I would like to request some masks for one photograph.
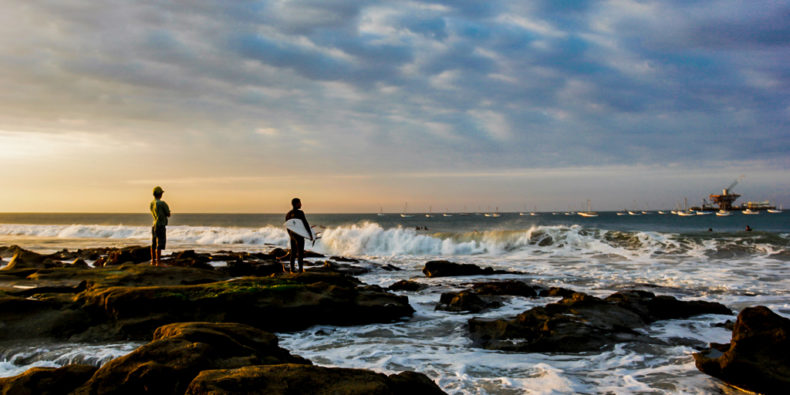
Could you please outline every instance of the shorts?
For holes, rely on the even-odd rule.
[[[152,248],[162,250],[166,248],[166,226],[152,226]]]

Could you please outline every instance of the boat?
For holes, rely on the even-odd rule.
[[[745,215],[758,215],[759,213],[759,211],[755,211],[748,208],[745,209],[740,212]]]
[[[629,209],[628,214],[628,215],[635,216],[643,215],[640,213],[642,212],[636,211],[630,211]]]
[[[666,213],[665,211],[661,210],[660,210],[656,212],[660,215],[665,215]]]
[[[703,211],[699,210],[701,211],[696,211],[695,214],[701,216],[706,215],[710,215],[714,213],[711,211]]]
[[[383,207],[380,206],[380,209],[378,214],[376,215],[381,216],[379,217],[386,215],[383,212]]]
[[[694,211],[689,209],[688,207],[687,198],[684,198],[684,205],[685,209],[683,210],[678,210],[677,213],[678,216],[685,217],[696,216],[695,212]]]
[[[629,214],[625,211],[619,211],[615,214],[618,216],[624,216]]]
[[[730,216],[731,214],[731,212],[726,210],[723,210],[723,209],[716,212],[716,216]]]
[[[590,200],[588,198],[587,203],[587,211],[581,211],[577,213],[579,215],[587,218],[598,217],[598,213],[591,210]]]
[[[404,207],[403,212],[399,215],[403,218],[409,218],[414,216],[410,214],[406,214],[407,208],[408,208],[408,204],[406,203],[404,203]]]
[[[425,214],[426,219],[427,218],[429,218],[433,217],[432,211],[432,207],[430,205],[429,207],[429,212]]]
[[[776,214],[782,213],[782,205],[780,205],[779,209],[773,208],[774,209],[769,209],[765,210],[769,213]]]

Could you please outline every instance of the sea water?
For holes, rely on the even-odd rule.
[[[722,303],[737,312],[748,306],[764,305],[783,316],[790,317],[790,213],[777,214],[682,217],[667,215],[620,216],[606,212],[595,218],[546,213],[535,216],[504,213],[497,217],[469,214],[401,216],[397,214],[308,214],[307,218],[324,236],[311,249],[329,256],[338,255],[356,258],[372,271],[358,278],[367,283],[386,287],[405,278],[430,285],[421,292],[402,292],[417,312],[402,322],[346,327],[318,326],[294,333],[279,333],[282,346],[321,365],[370,369],[386,373],[412,370],[424,373],[449,393],[494,394],[546,393],[717,393],[733,391],[696,369],[691,354],[711,342],[727,343],[731,333],[720,325],[736,316],[713,315],[657,322],[642,330],[646,334],[666,341],[664,346],[625,343],[597,352],[573,353],[515,353],[476,349],[467,336],[466,323],[471,317],[510,318],[532,307],[545,305],[558,298],[510,298],[502,307],[477,314],[462,314],[434,310],[442,292],[462,290],[472,282],[511,279],[547,286],[561,286],[603,297],[623,289],[637,288],[686,300],[704,300]],[[41,252],[81,248],[149,244],[150,216],[143,214],[0,214],[0,245],[14,244]],[[288,244],[282,225],[284,214],[173,214],[168,229],[168,251],[191,249],[202,251],[263,251]],[[131,350],[140,343],[87,344],[26,344],[0,345],[0,376],[11,376],[33,366],[58,366],[78,360],[98,365]],[[430,279],[420,273],[425,261],[440,259],[526,273]],[[400,271],[380,270],[382,265],[395,265]],[[748,224],[754,231],[743,231]]]

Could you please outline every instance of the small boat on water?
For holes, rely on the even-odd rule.
[[[710,215],[714,213],[711,211],[696,211],[695,214],[701,216],[706,215]]]
[[[726,210],[723,210],[723,209],[716,212],[716,216],[730,216],[731,214],[731,212]]]
[[[747,215],[758,215],[759,213],[759,211],[755,211],[747,208],[748,209],[741,210],[742,214]]]
[[[618,216],[624,216],[629,214],[625,211],[619,211],[615,214]]]
[[[598,213],[591,210],[591,206],[589,198],[587,201],[587,210],[578,212],[577,214],[583,217],[590,218],[594,217],[598,217]]]
[[[776,208],[770,209],[765,210],[769,213],[776,214],[782,213],[783,212],[782,205],[780,205],[779,209],[774,209]]]
[[[666,213],[665,211],[661,210],[660,210],[656,212],[660,215],[665,215]]]
[[[679,211],[678,210],[677,215],[683,217],[695,216],[698,215],[694,212],[689,210],[687,211]]]
[[[638,216],[642,215],[642,213],[638,211],[628,211],[628,215],[634,216]]]

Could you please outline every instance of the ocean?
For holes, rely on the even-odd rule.
[[[466,321],[472,317],[505,318],[551,302],[555,298],[512,298],[502,307],[479,314],[462,314],[434,310],[441,293],[463,289],[471,282],[515,279],[546,286],[559,286],[603,297],[623,289],[636,287],[683,300],[704,300],[722,303],[737,312],[748,306],[764,305],[783,316],[790,318],[790,213],[749,215],[734,212],[730,217],[658,215],[624,216],[608,211],[595,218],[543,212],[536,216],[503,213],[498,217],[470,214],[414,214],[406,219],[397,214],[312,214],[307,210],[307,219],[324,234],[311,249],[326,255],[357,258],[374,270],[358,277],[361,281],[386,287],[405,278],[432,285],[420,292],[405,292],[416,312],[410,320],[396,323],[343,327],[320,326],[293,333],[278,333],[282,346],[321,365],[370,369],[387,373],[412,370],[427,374],[448,393],[476,394],[625,393],[736,393],[718,381],[696,370],[691,354],[710,342],[727,343],[732,333],[719,325],[735,316],[712,315],[656,322],[644,331],[649,335],[666,341],[670,346],[622,343],[604,351],[581,353],[517,353],[475,349],[466,334]],[[0,245],[17,245],[40,252],[93,247],[147,245],[150,241],[150,214],[24,214],[0,214]],[[287,245],[283,214],[173,214],[168,229],[168,252],[187,249],[202,251],[262,251]],[[0,344],[0,378],[17,374],[33,366],[57,366],[78,361],[99,364],[129,352],[140,343],[124,342],[109,344]],[[421,273],[425,261],[441,259],[527,273],[430,279]],[[384,263],[399,267],[400,271],[375,270]]]

